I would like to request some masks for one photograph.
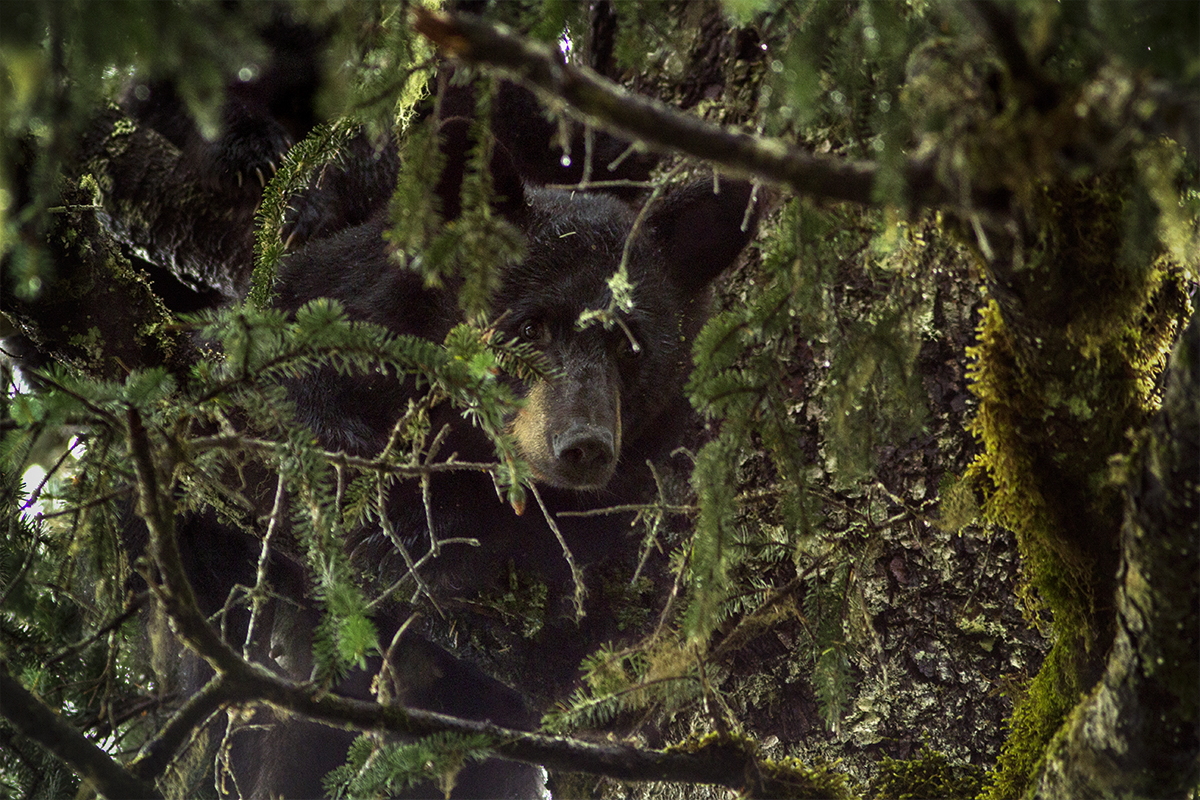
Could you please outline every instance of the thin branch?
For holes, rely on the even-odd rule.
[[[316,451],[321,458],[334,467],[352,468],[415,479],[427,474],[444,472],[465,471],[495,473],[500,465],[495,462],[468,462],[455,460],[455,454],[451,454],[445,461],[428,464],[390,464],[381,457],[368,458],[350,455],[340,451]],[[256,439],[235,434],[195,438],[187,445],[192,453],[202,453],[214,449],[223,449],[235,451],[247,450],[268,455],[279,455],[285,451],[286,445],[278,442]]]
[[[44,475],[38,485],[29,495],[27,501],[19,508],[23,512],[31,508],[38,500],[42,492],[53,476],[62,466],[68,457],[72,456],[79,443],[79,439],[75,438],[58,458],[53,466]]]
[[[244,671],[248,666],[207,622],[200,610],[185,571],[175,535],[174,505],[171,485],[160,487],[159,469],[165,465],[156,464],[149,437],[136,408],[127,409],[129,446],[138,480],[139,512],[146,523],[149,533],[149,550],[161,576],[162,585],[152,587],[170,617],[181,640],[205,659],[218,673]],[[163,468],[162,474],[169,475],[172,470]]]
[[[700,507],[693,505],[684,505],[649,503],[638,503],[609,506],[598,508],[575,511],[563,511],[557,512],[556,516],[565,517],[584,517],[603,516],[633,512],[643,512],[658,511],[674,514],[690,514],[698,511]]]
[[[366,609],[368,614],[373,612],[389,598],[393,596],[402,587],[430,560],[436,556],[432,551],[428,551],[415,561],[412,568],[413,576],[407,573],[397,580],[390,586],[380,593],[378,597],[367,605]],[[479,548],[480,544],[478,539],[467,537],[454,537],[439,541],[439,546],[456,545],[460,544]]]
[[[256,629],[266,600],[271,541],[278,527],[278,523],[283,510],[283,501],[285,494],[285,481],[282,471],[277,478],[277,486],[266,532],[262,540],[257,564],[255,586],[250,590],[251,604],[251,611],[245,640],[243,644],[242,657],[249,661],[252,644],[256,636]]]
[[[627,179],[612,179],[614,180],[590,181],[585,185],[582,181],[574,183],[554,183],[544,184],[543,188],[565,191],[588,191],[620,188],[643,189],[652,189],[659,183],[654,181],[643,181]]]
[[[577,620],[582,619],[586,614],[584,602],[587,592],[581,573],[576,564],[572,553],[556,522],[544,503],[535,484],[530,483],[529,488],[537,502],[545,520],[560,544],[565,559],[570,569],[574,587],[574,594],[573,599]]]
[[[229,681],[222,675],[214,678],[184,704],[156,736],[144,744],[138,755],[128,766],[135,777],[145,780],[155,779],[164,772],[182,745],[214,713],[236,696]]]
[[[405,544],[392,524],[387,506],[387,488],[381,476],[377,482],[377,498],[379,521],[382,530],[401,555],[406,565],[408,573],[412,578],[417,587],[413,600],[420,595],[425,595],[438,613],[442,613],[436,599],[430,589],[417,572],[417,568]],[[433,534],[431,529],[430,534],[432,540]]]
[[[132,488],[127,486],[93,498],[82,503],[51,512],[38,513],[34,518],[37,523],[62,516],[76,514],[98,506],[105,506],[115,500],[131,493]]]
[[[0,661],[0,716],[4,717],[23,735],[36,742],[66,763],[100,794],[112,798],[161,798],[154,785],[137,778],[33,695],[17,680],[10,675],[5,664]]]
[[[95,633],[81,641],[64,648],[56,654],[45,664],[48,668],[67,657],[83,650],[110,632],[120,627],[126,621],[140,611],[150,597],[149,591],[144,591],[131,598],[124,610],[113,619],[99,628]]]

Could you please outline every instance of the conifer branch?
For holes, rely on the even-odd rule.
[[[118,629],[129,619],[135,615],[144,607],[150,596],[149,592],[143,591],[129,599],[123,611],[110,621],[102,625],[92,634],[84,639],[61,650],[46,662],[46,666],[51,666],[71,656],[81,652],[111,632]],[[2,606],[4,597],[0,596],[0,606]],[[10,588],[17,585],[15,581],[10,584]],[[108,497],[106,503],[114,498]]]
[[[114,798],[161,798],[153,785],[137,778],[89,740],[26,689],[21,683],[10,675],[5,664],[0,661],[0,715],[7,719],[19,732],[64,761],[101,795]]]
[[[443,14],[418,6],[413,9],[414,27],[447,54],[469,63],[495,66],[531,89],[565,103],[592,124],[634,138],[653,149],[678,152],[710,162],[730,172],[772,184],[786,186],[802,194],[869,205],[878,204],[873,188],[879,171],[877,163],[813,154],[782,141],[730,130],[676,110],[654,100],[632,94],[588,68],[566,63],[560,53],[549,45],[527,40],[506,28],[467,14]],[[954,196],[936,181],[931,163],[909,160],[903,168],[910,203],[920,207],[952,204]]]
[[[444,461],[416,464],[389,464],[384,458],[355,456],[339,451],[316,450],[317,455],[334,467],[359,469],[385,475],[395,475],[405,478],[417,478],[436,473],[463,471],[494,473],[500,468],[499,462],[480,462],[458,461],[453,453]],[[192,453],[202,453],[214,449],[223,449],[233,451],[245,450],[270,456],[279,456],[283,450],[279,443],[235,434],[221,434],[192,440],[189,445]]]
[[[548,768],[604,775],[621,780],[668,781],[722,785],[733,788],[755,788],[758,784],[754,755],[737,744],[717,744],[690,752],[653,751],[626,745],[599,744],[503,728],[492,723],[463,719],[429,711],[361,701],[330,694],[325,687],[288,680],[244,660],[217,635],[198,608],[186,576],[175,538],[171,491],[159,478],[171,472],[153,459],[150,439],[136,408],[127,411],[129,444],[138,478],[141,513],[151,534],[150,548],[163,580],[156,591],[181,640],[210,663],[224,682],[211,689],[212,694],[227,690],[226,702],[258,701],[321,721],[415,737],[445,732],[488,737],[496,756],[543,765]],[[159,764],[157,758],[141,769],[149,770]]]

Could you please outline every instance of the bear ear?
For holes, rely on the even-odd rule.
[[[689,184],[669,193],[651,211],[649,222],[668,262],[668,272],[673,282],[688,296],[696,295],[719,274],[732,264],[755,234],[759,215],[758,204],[751,208],[753,197],[751,184],[743,181],[720,180],[719,191],[714,192],[714,182],[709,179]]]

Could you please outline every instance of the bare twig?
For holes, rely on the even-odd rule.
[[[251,604],[251,611],[245,640],[243,644],[242,657],[249,660],[252,645],[267,593],[267,575],[269,563],[271,541],[276,530],[282,512],[285,489],[284,476],[282,472],[277,476],[277,488],[266,532],[262,540],[257,564],[255,586],[250,590]]]
[[[565,559],[570,569],[574,586],[574,602],[577,620],[586,616],[584,602],[587,592],[582,576],[575,562],[573,555],[554,518],[545,505],[535,484],[530,484],[529,489],[533,494],[543,514],[545,520],[559,542]]]
[[[413,599],[420,595],[425,595],[440,615],[442,611],[430,589],[417,572],[417,567],[410,554],[407,547],[392,524],[387,507],[387,493],[384,478],[378,478],[377,489],[377,501],[380,526],[385,534],[401,555],[406,565],[408,573],[416,584],[417,590]]]

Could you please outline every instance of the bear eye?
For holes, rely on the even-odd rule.
[[[546,338],[546,329],[543,323],[539,320],[527,320],[519,327],[519,336],[523,341],[531,343],[543,343]]]

